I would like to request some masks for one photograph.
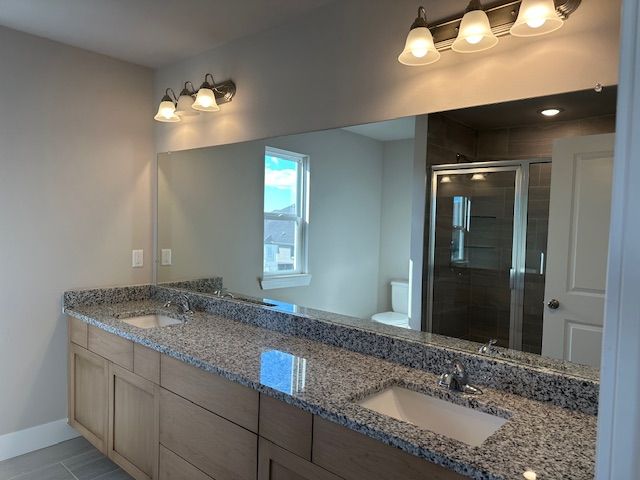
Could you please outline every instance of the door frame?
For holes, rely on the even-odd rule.
[[[551,159],[546,157],[528,159],[462,163],[464,164],[445,164],[432,166],[430,200],[427,276],[427,331],[432,333],[432,328],[435,244],[435,227],[436,219],[438,178],[447,175],[454,175],[480,173],[489,173],[501,171],[515,171],[514,214],[514,222],[512,253],[512,265],[510,273],[510,284],[511,288],[510,313],[509,348],[522,350],[522,335],[526,256],[529,173],[531,164],[550,163]]]
[[[597,480],[634,479],[640,467],[640,459],[637,453],[640,449],[640,351],[637,346],[640,335],[640,296],[637,292],[637,286],[640,282],[640,256],[637,249],[640,244],[640,225],[637,208],[640,202],[640,139],[640,76],[640,0],[623,0],[621,21],[621,42],[614,160],[612,208],[608,258],[608,264],[600,390],[596,460],[596,476]]]

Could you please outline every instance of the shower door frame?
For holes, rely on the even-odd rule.
[[[510,171],[515,172],[512,259],[509,279],[511,292],[510,309],[509,349],[522,350],[522,332],[524,309],[524,299],[526,256],[529,180],[530,165],[534,164],[551,162],[551,158],[535,158],[531,159],[479,162],[455,164],[432,165],[431,170],[428,264],[427,272],[428,278],[427,286],[428,290],[427,299],[427,331],[432,332],[435,244],[435,228],[437,208],[437,190],[440,177],[456,175],[480,173],[490,173]]]

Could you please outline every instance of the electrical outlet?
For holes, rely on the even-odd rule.
[[[164,266],[168,266],[172,265],[172,250],[170,249],[162,249],[161,252],[161,265]]]
[[[132,267],[135,268],[139,268],[143,267],[144,263],[143,254],[143,250],[132,250]]]

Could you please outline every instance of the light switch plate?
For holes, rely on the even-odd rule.
[[[170,249],[162,249],[161,252],[161,265],[164,266],[168,266],[172,265],[172,250]]]
[[[143,267],[144,263],[143,254],[143,250],[132,250],[132,267],[134,268],[138,268]]]

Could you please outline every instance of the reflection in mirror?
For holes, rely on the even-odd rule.
[[[400,326],[408,327],[408,285],[411,224],[411,182],[414,158],[415,118],[406,118],[390,122],[296,135],[161,155],[158,161],[158,252],[170,251],[171,262],[160,261],[157,278],[160,283],[210,279],[195,286],[212,293],[224,286],[235,294],[288,303],[349,316],[368,319],[377,314]],[[391,281],[398,286],[393,310]]]
[[[583,91],[363,125],[158,155],[157,282],[290,312],[307,314],[372,329],[384,323],[387,332],[424,341],[439,341],[474,352],[495,338],[482,352],[533,362],[530,353],[593,366],[599,365],[611,187],[611,175],[616,89],[610,86],[601,92]],[[553,107],[559,112],[553,118],[540,113]]]

